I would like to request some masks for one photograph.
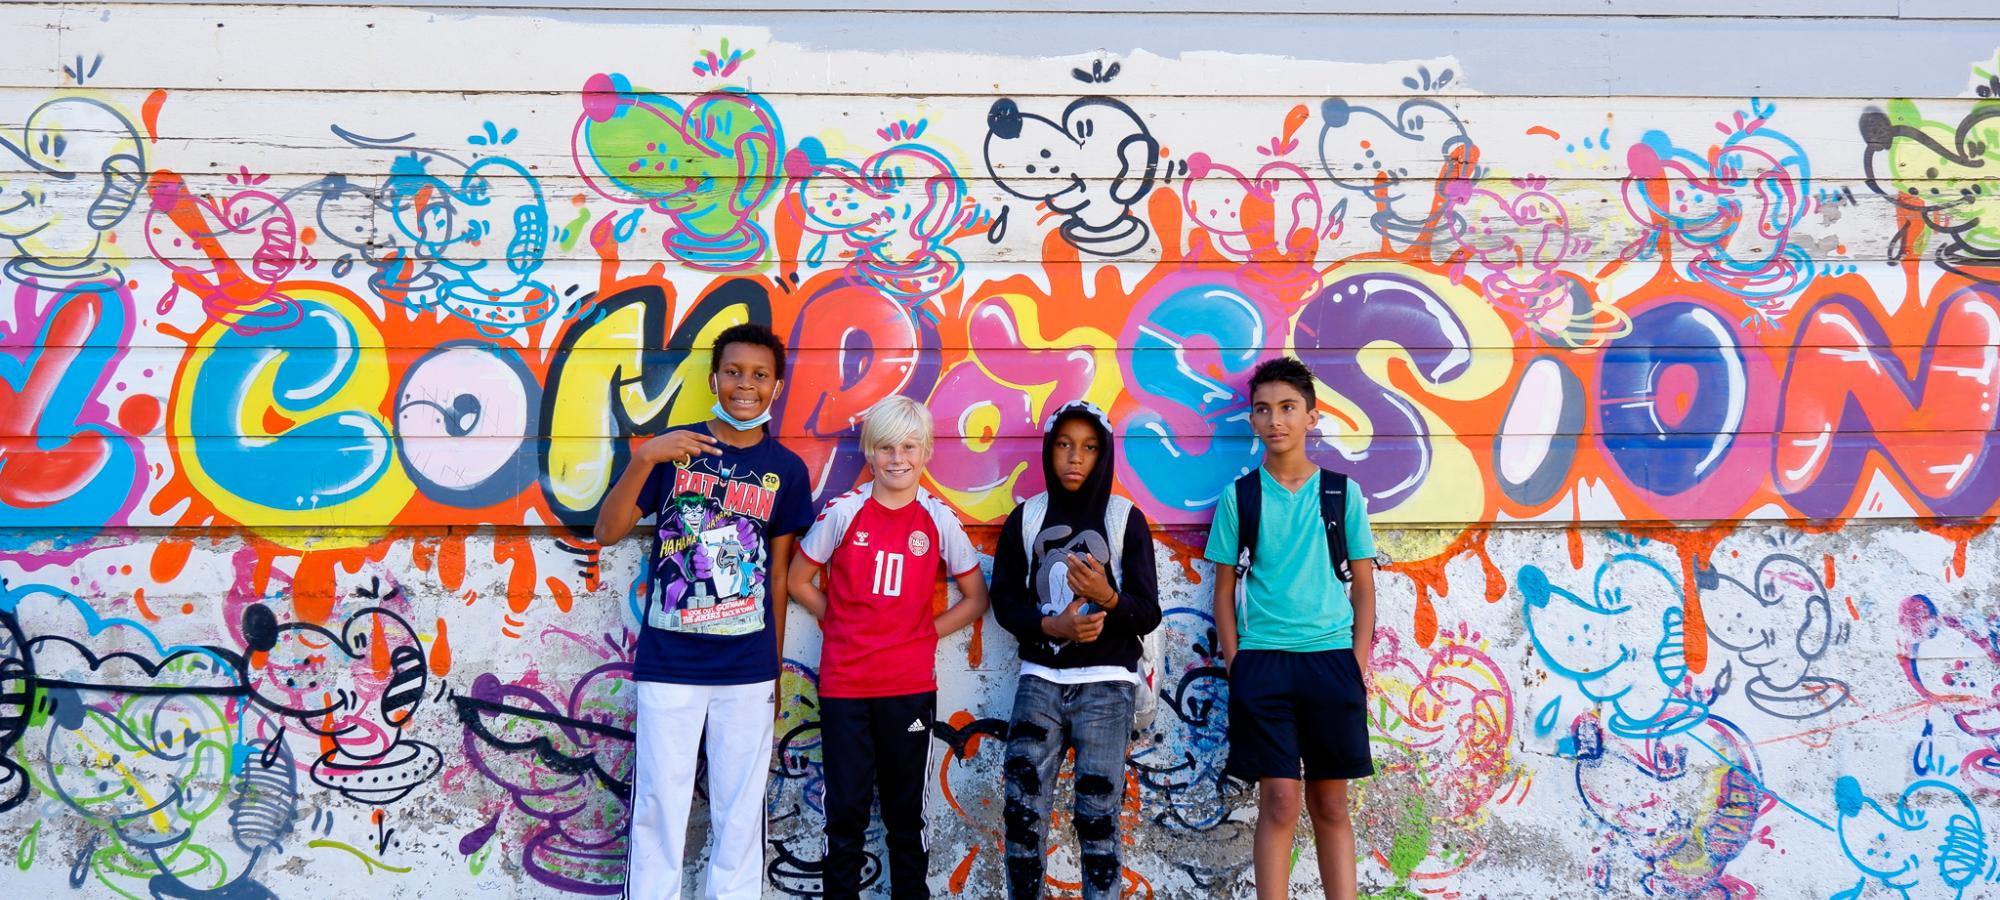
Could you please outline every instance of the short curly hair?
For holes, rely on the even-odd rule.
[[[746,344],[764,347],[772,352],[775,362],[774,376],[780,381],[785,377],[786,361],[786,349],[784,343],[768,326],[754,322],[746,322],[729,327],[716,336],[710,356],[711,375],[719,374],[724,348],[731,344]]]

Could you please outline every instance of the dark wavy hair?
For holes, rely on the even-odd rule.
[[[1316,403],[1313,375],[1306,365],[1294,357],[1282,356],[1261,362],[1253,372],[1249,384],[1249,392],[1253,397],[1258,387],[1268,383],[1279,383],[1293,387],[1304,399],[1309,408]]]

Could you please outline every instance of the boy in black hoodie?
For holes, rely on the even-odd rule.
[[[1080,843],[1084,900],[1119,897],[1121,874],[1118,816],[1140,675],[1141,638],[1161,624],[1155,558],[1147,519],[1129,500],[1112,495],[1114,452],[1108,420],[1096,406],[1080,401],[1061,407],[1045,426],[1042,466],[1048,489],[1018,506],[1005,521],[994,562],[991,601],[996,620],[1018,639],[1021,665],[1005,757],[1005,835],[1009,896],[1017,900],[1043,896],[1046,828],[1059,767],[1066,750],[1075,749],[1075,826]]]

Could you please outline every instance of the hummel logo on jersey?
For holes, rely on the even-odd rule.
[[[920,719],[913,721],[906,731],[910,733],[918,733],[927,731]]]
[[[869,533],[865,531],[861,531],[856,533],[854,541],[854,546],[859,547],[867,547],[869,540]]]

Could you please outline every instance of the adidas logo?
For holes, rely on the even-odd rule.
[[[906,731],[910,733],[919,733],[927,730],[920,719],[913,721]]]

